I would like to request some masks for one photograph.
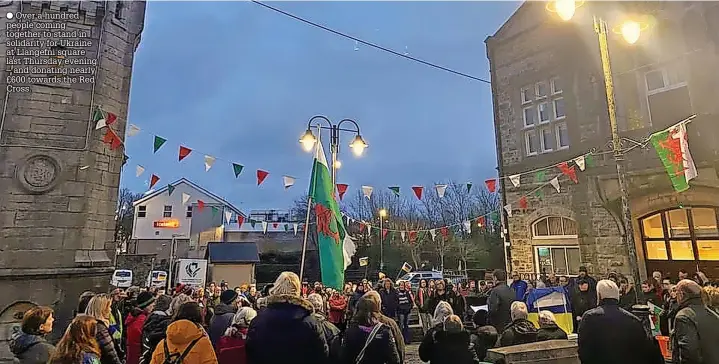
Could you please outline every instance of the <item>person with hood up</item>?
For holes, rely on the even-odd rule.
[[[431,321],[431,328],[426,333],[419,348],[419,354],[421,358],[426,358],[430,357],[430,349],[435,339],[436,334],[444,329],[444,321],[450,316],[454,314],[451,305],[445,301],[439,301],[435,308],[433,317]]]
[[[241,307],[233,317],[230,327],[226,330],[225,334],[220,340],[217,345],[218,359],[219,364],[247,364],[247,360],[245,347],[246,343],[247,333],[251,321],[257,316],[257,312],[253,309],[249,307]]]
[[[230,325],[232,319],[236,312],[238,307],[237,304],[239,296],[236,290],[226,290],[221,293],[220,299],[220,303],[215,306],[214,311],[214,315],[210,324],[209,334],[212,345],[217,348],[217,344],[222,336]]]
[[[461,318],[456,315],[451,315],[446,318],[442,324],[442,330],[436,332],[432,341],[423,342],[419,351],[420,359],[431,364],[478,364],[479,360],[470,339],[470,334],[464,330]]]
[[[566,332],[557,325],[555,317],[553,313],[549,311],[544,310],[539,312],[539,325],[540,327],[537,334],[537,341],[556,340],[567,340],[568,336]]]
[[[146,319],[142,328],[142,354],[140,358],[140,364],[149,364],[153,353],[158,343],[165,338],[165,334],[167,327],[171,321],[171,317],[169,313],[173,299],[170,296],[162,295],[156,298],[154,309]],[[179,308],[179,304],[176,306]]]
[[[355,314],[348,326],[342,346],[340,364],[399,364],[403,361],[398,349],[392,329],[384,323],[382,318],[380,296],[374,291],[366,294],[358,301]]]
[[[181,305],[175,317],[174,322],[169,325],[166,332],[166,338],[160,341],[155,350],[150,364],[163,364],[170,362],[177,364],[185,363],[190,364],[218,364],[213,346],[202,326],[203,316],[200,306],[195,302],[189,302]]]
[[[493,272],[494,283],[489,295],[488,302],[489,322],[498,332],[502,332],[508,324],[510,324],[513,320],[510,313],[510,307],[515,300],[515,293],[506,283],[506,273],[502,270],[498,269]]]
[[[537,340],[538,331],[534,324],[528,320],[528,310],[526,304],[520,301],[515,301],[510,305],[510,310],[512,321],[503,331],[500,336],[499,346],[503,347],[529,343],[536,342]]]
[[[267,308],[251,322],[247,335],[246,348],[248,363],[259,364],[324,364],[329,362],[329,347],[322,326],[312,314],[314,309],[311,303],[301,297],[301,284],[298,276],[292,272],[283,272],[278,277],[267,301]]]
[[[382,314],[393,319],[397,319],[397,311],[399,304],[399,300],[397,292],[391,280],[389,279],[384,279],[382,283],[382,287],[379,291],[381,299],[382,307]]]
[[[126,364],[139,364],[142,352],[142,333],[144,324],[149,314],[153,311],[154,307],[155,298],[152,293],[146,291],[138,293],[136,300],[136,304],[132,312],[129,313],[125,321],[126,339]]]
[[[348,304],[345,296],[342,292],[334,291],[329,299],[329,313],[328,317],[329,321],[340,329],[342,332],[346,326],[345,318]]]
[[[45,340],[45,336],[52,332],[54,320],[52,308],[39,306],[30,309],[23,314],[20,329],[11,335],[9,346],[11,351],[19,364],[45,364],[55,351],[55,347]]]

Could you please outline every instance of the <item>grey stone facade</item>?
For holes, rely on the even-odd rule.
[[[719,5],[715,3],[689,2],[660,3],[654,2],[585,2],[570,23],[564,23],[546,10],[544,2],[525,2],[515,13],[486,43],[491,72],[497,151],[500,175],[509,176],[548,166],[546,182],[560,174],[561,193],[557,193],[551,185],[544,186],[542,199],[532,192],[543,184],[534,180],[534,173],[523,174],[518,189],[507,179],[500,181],[504,200],[513,205],[512,217],[505,215],[511,252],[510,269],[524,273],[536,273],[536,245],[579,245],[582,263],[596,276],[602,276],[611,270],[629,275],[628,258],[622,239],[624,229],[620,215],[615,163],[611,154],[594,155],[594,165],[581,172],[577,169],[579,180],[576,185],[553,166],[589,152],[611,150],[606,97],[596,35],[593,31],[592,15],[605,16],[611,28],[621,19],[613,15],[634,13],[649,14],[658,20],[635,46],[625,45],[618,34],[610,34],[609,40],[616,91],[618,123],[623,137],[638,141],[681,120],[675,107],[659,112],[661,105],[652,104],[653,115],[649,110],[649,99],[643,80],[647,71],[679,63],[685,71],[688,93],[691,97],[691,112],[698,115],[689,126],[689,145],[700,173],[690,190],[680,194],[674,192],[651,144],[636,148],[627,153],[629,195],[641,274],[647,271],[637,218],[659,210],[693,204],[717,206],[719,199],[719,181],[717,174],[716,124],[719,120],[719,108],[716,99],[719,88],[719,34],[715,24],[719,23]],[[562,85],[569,142],[567,149],[527,156],[521,88],[557,77]],[[577,222],[578,233],[574,241],[533,241],[531,224],[545,216],[569,217]],[[520,208],[518,200],[527,195],[528,208]],[[628,141],[623,144],[625,149],[637,144]],[[716,264],[712,263],[702,269],[717,269]],[[694,270],[691,263],[682,268]],[[670,268],[675,275],[679,265]],[[668,105],[674,100],[661,100]]]
[[[93,105],[102,105],[103,109],[119,116],[111,128],[124,141],[133,58],[144,24],[145,2],[53,1],[2,1],[0,5],[0,13],[77,13],[80,20],[64,20],[69,30],[82,30],[90,32],[92,45],[86,48],[89,57],[98,60],[95,84],[30,84],[28,92],[7,92],[6,71],[1,69],[2,121],[0,125],[0,247],[0,324],[0,341],[5,340],[10,331],[12,313],[23,307],[23,302],[51,306],[56,310],[55,337],[62,333],[70,319],[79,294],[86,290],[106,290],[113,267],[114,251],[112,240],[120,174],[123,163],[123,147],[113,150],[102,141],[105,130],[96,131],[92,119]],[[7,346],[0,342],[0,360],[8,358]],[[0,56],[6,61],[6,44],[4,39],[0,44]],[[5,30],[8,19],[3,15],[0,27]]]

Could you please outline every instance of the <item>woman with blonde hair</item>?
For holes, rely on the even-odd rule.
[[[112,312],[111,306],[113,301],[111,296],[107,294],[98,294],[91,298],[85,311],[86,315],[93,317],[97,322],[95,333],[95,337],[99,345],[100,351],[100,362],[103,364],[122,364],[118,354],[117,348],[115,347],[116,343],[111,336],[109,331],[110,319]]]
[[[314,309],[311,303],[301,297],[301,283],[298,276],[291,272],[282,272],[275,282],[267,301],[267,307],[252,322],[247,333],[246,344],[247,362],[252,363],[275,364],[313,364],[327,362],[329,355],[329,344],[326,339],[321,325],[313,315]]]
[[[95,338],[97,334],[98,322],[95,318],[87,315],[78,315],[70,324],[62,338],[59,342],[54,353],[47,364],[100,364],[101,350]]]

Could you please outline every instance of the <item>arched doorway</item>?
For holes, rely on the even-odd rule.
[[[679,270],[684,269],[690,273],[700,270],[710,277],[716,277],[719,273],[719,208],[715,206],[685,206],[655,212],[640,218],[641,236],[648,276],[654,271],[660,271],[666,276],[676,279]]]
[[[535,273],[540,274],[546,274],[567,275],[571,276],[578,275],[581,263],[581,259],[578,241],[577,225],[576,221],[567,217],[553,216],[546,216],[536,220],[531,226],[533,251],[535,263]]]

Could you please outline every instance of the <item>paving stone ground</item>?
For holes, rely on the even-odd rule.
[[[424,363],[419,359],[419,357],[418,353],[419,343],[415,343],[408,345],[405,349],[406,354],[405,355],[405,363],[408,364],[420,364]]]

